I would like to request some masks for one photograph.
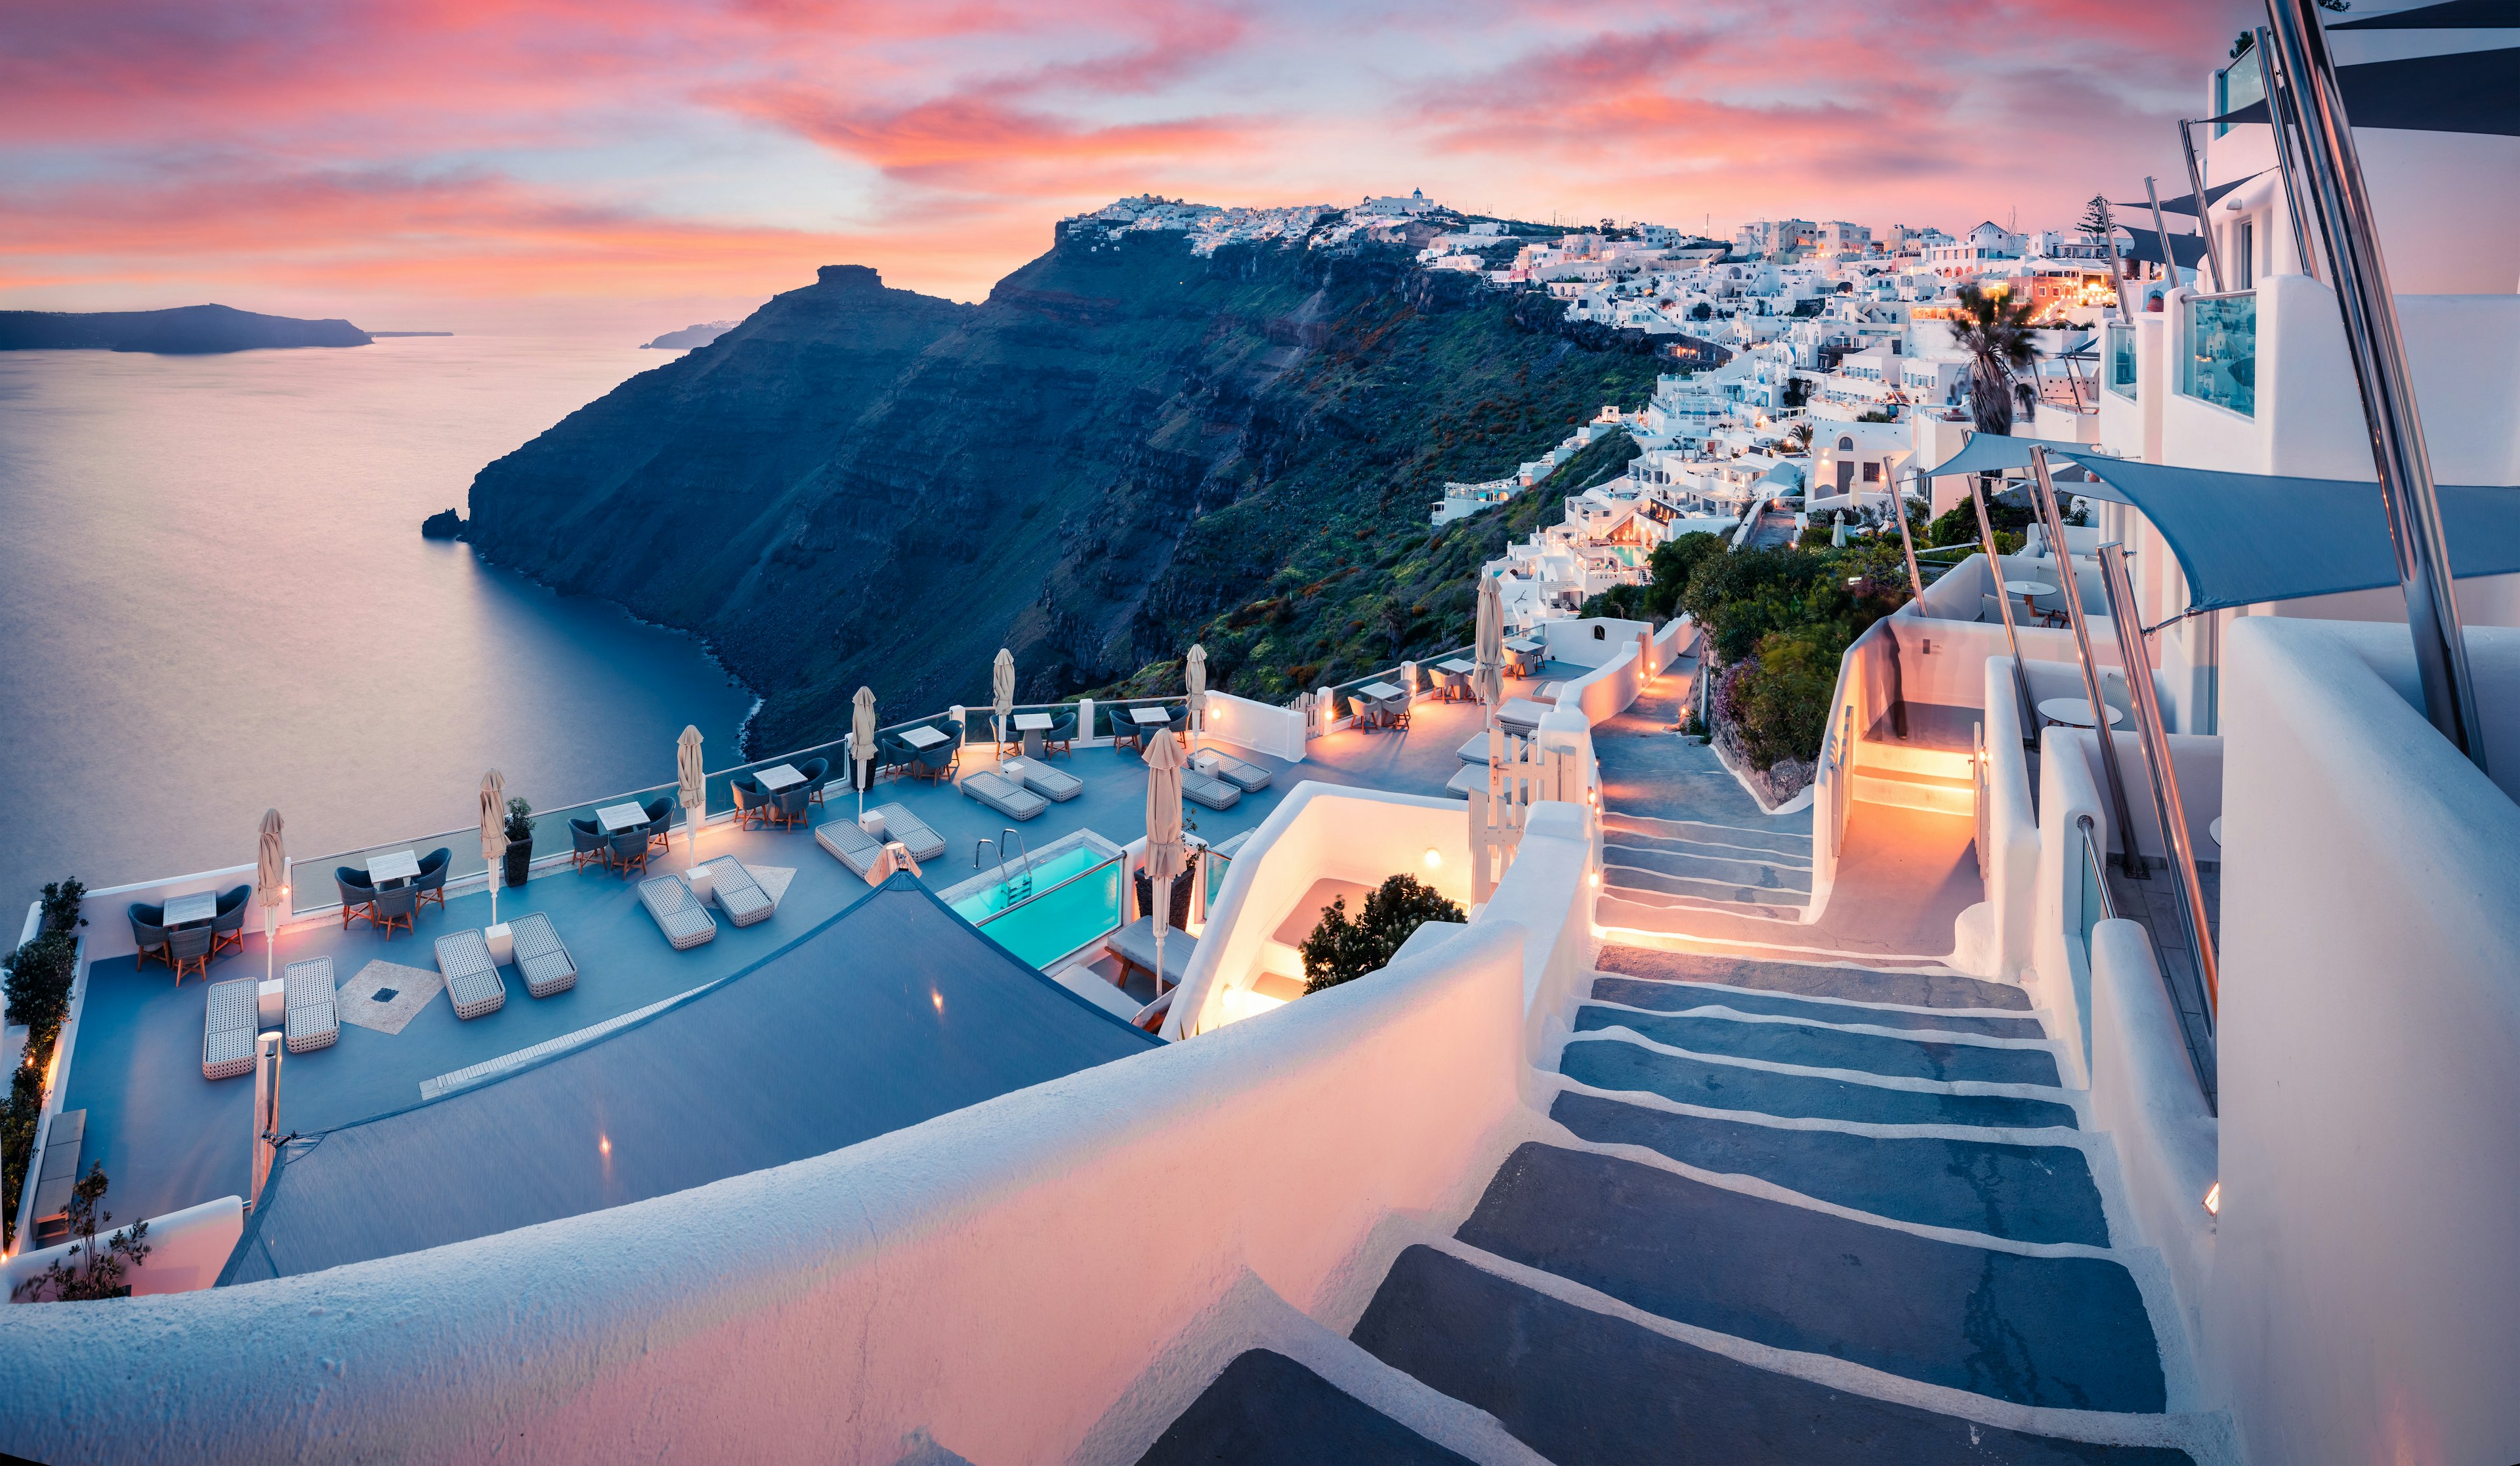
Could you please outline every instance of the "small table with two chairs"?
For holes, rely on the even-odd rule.
[[[1030,712],[1013,715],[1012,726],[1022,736],[1022,748],[1025,757],[1038,760],[1045,756],[1046,734],[1054,724],[1054,718],[1048,712]]]
[[[1355,726],[1379,728],[1396,726],[1406,713],[1408,693],[1401,688],[1386,682],[1377,681],[1358,688],[1352,695],[1356,699],[1370,701],[1371,708],[1359,708],[1351,721]]]
[[[1459,658],[1453,658],[1436,664],[1434,670],[1442,675],[1442,697],[1447,702],[1470,697],[1475,694],[1470,682],[1476,670],[1474,663]]]

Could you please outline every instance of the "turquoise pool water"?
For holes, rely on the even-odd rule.
[[[1084,845],[1042,859],[1031,871],[953,902],[954,909],[1021,959],[1039,968],[1119,927],[1122,871],[1125,862]]]

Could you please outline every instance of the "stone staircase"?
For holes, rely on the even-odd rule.
[[[1972,766],[1973,748],[1966,743],[1926,736],[1909,742],[1874,736],[1867,736],[1857,740],[1852,796],[1858,802],[1868,802],[1950,814],[1970,815],[1974,812],[1975,784]]]
[[[1334,1357],[1251,1350],[1237,1357],[1143,1458],[1148,1463],[1303,1461],[1801,1462],[2177,1463],[2232,1457],[2223,1418],[2168,1413],[2177,1399],[2148,1304],[2167,1309],[2158,1259],[2120,1240],[2093,1172],[2114,1170],[2106,1142],[2082,1133],[2073,1096],[2059,1087],[2055,1048],[2020,989],[1951,974],[1702,955],[1609,946],[1549,1083],[1556,1089],[1458,1228],[1404,1244]]]
[[[1598,916],[1602,925],[1647,931],[1687,932],[1689,912],[1712,911],[1787,923],[1805,921],[1811,898],[1814,857],[1811,835],[1787,829],[1644,817],[1611,811],[1603,815],[1603,886]]]

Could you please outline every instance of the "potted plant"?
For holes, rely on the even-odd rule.
[[[505,883],[512,887],[525,885],[532,858],[534,828],[530,803],[521,796],[508,799],[505,831],[509,842],[504,857]]]

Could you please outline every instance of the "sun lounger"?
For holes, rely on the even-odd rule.
[[[717,932],[716,922],[679,875],[667,873],[640,882],[640,900],[675,950],[688,950],[714,939]]]
[[[573,987],[578,977],[578,969],[547,914],[532,911],[510,922],[513,936],[514,963],[530,996],[538,999],[549,997]]]
[[[1245,792],[1256,792],[1270,787],[1274,777],[1271,772],[1263,768],[1213,750],[1204,750],[1194,755],[1191,762],[1192,769],[1199,773],[1230,782]]]
[[[331,956],[320,956],[288,964],[283,970],[285,1046],[292,1054],[334,1045],[338,1036],[335,971]]]
[[[434,946],[436,961],[458,1018],[470,1020],[503,1008],[507,991],[480,930],[466,928],[436,939]]]
[[[776,912],[776,904],[737,857],[727,856],[702,863],[711,873],[712,894],[719,908],[739,926],[749,926],[767,918]]]
[[[886,840],[902,844],[914,860],[924,861],[943,855],[947,841],[899,802],[877,806],[871,813],[883,815]]]
[[[1237,805],[1243,791],[1234,783],[1186,768],[1181,771],[1182,793],[1184,797],[1212,810],[1222,811]]]
[[[1516,697],[1507,701],[1497,711],[1498,722],[1508,732],[1527,736],[1535,732],[1538,724],[1553,708],[1528,698]]]
[[[1466,800],[1474,790],[1484,792],[1488,787],[1489,771],[1482,765],[1464,765],[1446,783],[1447,792],[1455,796]]]
[[[960,786],[964,794],[1018,822],[1031,820],[1047,808],[1048,801],[1019,784],[993,772],[981,771],[965,777]]]
[[[1156,972],[1152,917],[1144,917],[1114,933],[1106,944],[1124,962],[1124,969],[1133,968],[1152,975]],[[1186,976],[1190,959],[1198,940],[1181,928],[1169,928],[1165,933],[1163,947],[1163,983],[1176,986]]]
[[[202,1072],[205,1079],[215,1080],[247,1074],[254,1068],[257,1025],[257,981],[248,978],[214,982],[207,988]]]
[[[860,827],[853,820],[829,820],[815,827],[816,842],[860,877],[868,875],[881,858],[882,843]]]
[[[1061,802],[1076,797],[1084,789],[1084,781],[1076,777],[1053,768],[1041,761],[1028,758],[1004,760],[998,772],[1001,776],[1016,779],[1027,789],[1052,801]]]

